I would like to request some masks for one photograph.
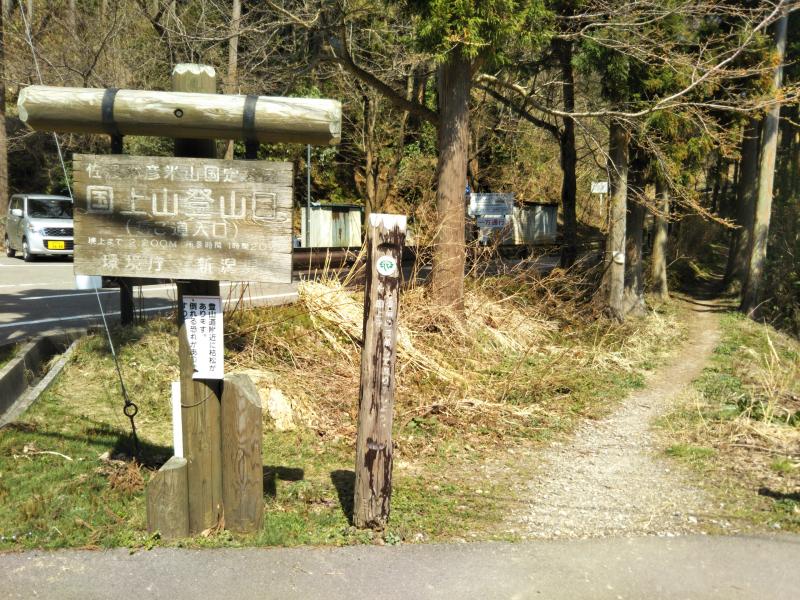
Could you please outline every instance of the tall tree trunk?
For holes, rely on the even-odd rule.
[[[0,9],[0,202],[5,203],[9,197],[8,182],[8,163],[7,144],[6,121],[5,51],[4,30],[4,26],[5,16]]]
[[[643,194],[644,190],[643,170],[644,164],[643,158],[638,151],[636,159],[632,161],[626,200],[627,208],[625,232],[625,277],[624,292],[625,314],[641,315],[646,312],[644,297],[644,290],[642,256],[642,250],[645,210],[640,198]]]
[[[410,90],[409,99],[418,104],[424,105],[427,91],[429,73],[429,69],[427,64],[423,62],[415,65],[410,75]],[[422,128],[422,120],[417,114],[409,113],[407,119],[407,127],[405,131],[403,143],[407,145],[419,140],[420,133]]]
[[[364,158],[365,164],[364,168],[366,192],[364,223],[369,223],[369,215],[376,211],[377,193],[377,174],[375,144],[375,112],[372,100],[367,93],[363,98],[363,112]]]
[[[611,119],[609,131],[609,163],[608,167],[610,187],[609,210],[609,228],[606,245],[605,269],[603,283],[604,300],[606,308],[611,317],[620,321],[624,320],[624,286],[625,264],[626,208],[628,168],[628,152],[629,136],[623,124],[617,119]]]
[[[756,190],[758,181],[759,145],[760,124],[758,118],[750,117],[744,130],[741,145],[741,155],[737,193],[736,223],[738,227],[732,233],[729,251],[728,263],[723,281],[723,286],[728,289],[735,279],[743,283],[749,269],[749,251],[753,225]]]
[[[740,160],[734,160],[732,164],[733,172],[729,178],[723,194],[723,201],[720,213],[723,217],[730,219],[735,217],[736,204],[735,197],[735,191],[739,182],[740,170]]]
[[[576,175],[577,155],[575,143],[575,124],[573,119],[565,116],[559,140],[562,177],[561,197],[563,216],[563,243],[560,261],[561,267],[566,268],[571,267],[575,262],[577,256]],[[563,103],[564,112],[571,113],[575,111],[574,75],[572,63],[573,52],[572,41],[560,40],[555,42],[558,52],[561,70]]]
[[[751,315],[758,306],[767,248],[773,189],[780,109],[780,103],[776,102],[765,118],[759,169],[759,184],[753,226],[749,267],[742,293],[741,311]],[[783,66],[785,51],[788,18],[785,13],[776,24],[775,39],[777,65],[774,74],[773,89],[776,99],[779,97],[783,76]]]
[[[796,126],[793,129],[793,140],[790,153],[791,159],[790,172],[791,190],[800,190],[800,127]],[[800,122],[800,105],[795,106],[794,116],[795,122]]]
[[[227,76],[225,82],[225,94],[236,94],[238,91],[238,46],[241,15],[241,0],[233,0],[232,4],[231,21],[229,30],[228,61]],[[234,140],[229,140],[225,151],[224,158],[228,160],[232,160],[234,156]]]
[[[721,153],[718,153],[713,169],[713,184],[711,202],[711,211],[715,213],[719,212],[720,202],[720,197],[723,192],[726,185],[727,185],[728,163],[722,155]]]
[[[440,65],[438,72],[438,86],[440,123],[438,129],[437,209],[438,219],[431,278],[431,289],[435,304],[443,308],[448,307],[459,313],[463,313],[465,251],[465,189],[469,140],[469,106],[471,83],[471,64],[456,50],[450,56],[448,60]]]
[[[669,188],[661,177],[656,178],[656,195],[657,211],[655,217],[653,250],[651,260],[651,277],[653,284],[653,293],[663,300],[669,299],[667,275],[667,250],[670,203]]]
[[[779,127],[779,141],[776,172],[776,181],[773,195],[777,198],[788,198],[792,192],[793,148],[798,119],[798,105],[782,105]]]
[[[467,178],[473,191],[479,190],[480,164],[479,155],[480,147],[479,132],[471,127],[469,147],[469,153],[467,165]]]

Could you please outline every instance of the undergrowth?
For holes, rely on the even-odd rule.
[[[537,445],[571,429],[581,419],[602,417],[632,388],[643,385],[643,373],[677,343],[682,331],[675,309],[666,304],[647,317],[620,325],[599,317],[583,299],[586,283],[562,272],[545,278],[521,273],[468,279],[463,319],[435,309],[421,287],[410,286],[402,295],[398,349],[398,384],[394,414],[395,465],[391,525],[378,535],[350,527],[362,321],[362,294],[334,280],[301,283],[299,301],[292,306],[248,308],[226,316],[226,372],[244,371],[255,381],[264,401],[265,525],[260,533],[244,537],[227,533],[179,542],[196,546],[391,543],[402,541],[505,538],[496,528],[513,497],[510,482],[522,469],[506,451],[522,445]],[[84,339],[58,381],[17,425],[0,433],[0,548],[80,546],[149,546],[161,542],[144,532],[144,481],[171,453],[170,382],[178,377],[176,327],[164,319],[114,331],[127,389],[140,410],[136,422],[143,448],[138,462],[129,461],[130,440],[113,362],[101,335]],[[278,430],[270,414],[275,396],[291,409]],[[489,463],[504,465],[502,469],[485,470]]]
[[[800,344],[771,328],[756,323],[737,314],[727,314],[722,317],[722,339],[715,351],[712,362],[685,397],[679,410],[661,420],[667,436],[667,454],[688,463],[702,475],[707,487],[718,497],[718,518],[732,520],[735,527],[766,526],[776,529],[800,530]]]
[[[9,362],[13,359],[18,349],[17,344],[9,344],[0,346],[0,370]]]

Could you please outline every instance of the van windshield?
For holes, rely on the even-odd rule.
[[[73,209],[72,202],[68,200],[44,199],[33,199],[29,198],[27,202],[27,211],[28,217],[34,218],[53,219],[71,219],[73,216]]]

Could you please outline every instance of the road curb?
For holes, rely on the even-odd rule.
[[[19,349],[16,356],[0,372],[0,429],[17,418],[50,386],[66,364],[80,338],[85,335],[85,331],[69,332],[64,335],[43,336],[28,342]],[[56,362],[33,388],[29,387],[36,378],[36,374],[44,363],[58,353],[63,353],[60,359]]]

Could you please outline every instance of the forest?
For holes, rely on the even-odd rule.
[[[796,334],[800,331],[800,276],[797,183],[800,177],[795,28],[800,24],[792,1],[491,0],[483,2],[343,0],[332,2],[268,0],[264,2],[169,0],[3,1],[2,51],[5,135],[7,165],[0,166],[0,193],[64,190],[67,186],[52,135],[32,132],[18,119],[16,103],[20,90],[30,84],[125,89],[167,89],[172,65],[188,61],[215,66],[222,93],[325,97],[341,100],[345,112],[341,145],[312,148],[311,189],[316,201],[362,204],[366,210],[409,214],[418,243],[432,248],[431,302],[463,311],[465,252],[464,190],[514,193],[517,201],[558,204],[561,268],[569,269],[586,256],[592,241],[604,240],[603,268],[592,284],[592,298],[617,321],[644,310],[646,292],[666,298],[671,287],[720,267],[717,290],[740,295],[741,310]],[[258,156],[294,162],[298,203],[305,195],[306,148],[296,144],[261,145]],[[109,152],[107,136],[61,135],[65,159],[75,152]],[[126,154],[169,155],[172,142],[163,138],[130,137],[125,140]],[[242,157],[244,144],[220,141],[219,156]],[[608,201],[590,193],[591,181],[609,181]]]

